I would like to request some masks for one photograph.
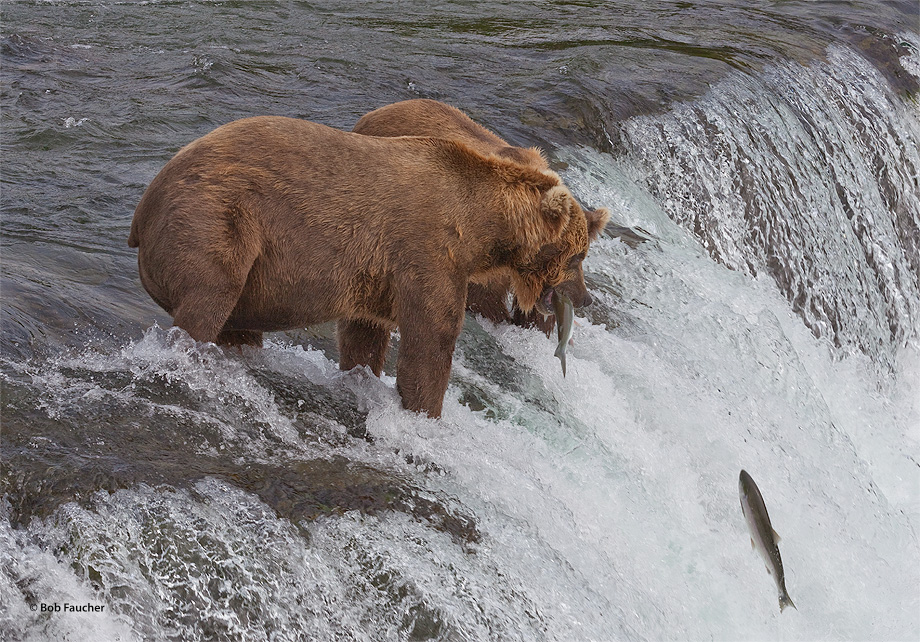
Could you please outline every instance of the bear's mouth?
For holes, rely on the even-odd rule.
[[[545,317],[553,314],[552,299],[555,288],[547,287],[546,286],[535,304],[536,310]]]

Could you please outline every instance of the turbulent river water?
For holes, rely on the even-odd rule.
[[[920,11],[916,1],[486,2],[9,2],[1,6],[2,262],[0,541],[0,640],[899,640],[920,638]],[[442,421],[429,420],[400,409],[392,356],[383,378],[339,370],[332,326],[270,335],[264,350],[231,351],[192,342],[143,292],[126,238],[134,208],[149,181],[181,146],[229,120],[263,113],[302,117],[346,130],[375,107],[416,96],[448,101],[515,144],[540,146],[579,199],[648,239],[638,244],[609,231],[593,245],[584,269],[596,304],[579,312],[565,379],[545,335],[468,316],[457,348]],[[789,593],[798,608],[779,613],[774,583],[751,547],[737,493],[741,468],[757,480],[778,533]]]

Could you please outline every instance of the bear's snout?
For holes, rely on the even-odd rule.
[[[562,293],[566,295],[572,303],[574,308],[582,308],[590,305],[593,303],[593,299],[586,289],[584,287],[578,288],[557,288]]]
[[[569,280],[555,287],[555,291],[569,299],[572,303],[573,307],[580,308],[588,306],[593,303],[593,299],[589,293],[583,281]]]

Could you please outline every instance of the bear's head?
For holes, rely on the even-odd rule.
[[[566,296],[576,308],[589,305],[592,301],[585,284],[582,263],[587,253],[590,242],[594,240],[609,220],[609,212],[604,208],[584,211],[566,187],[558,183],[541,192],[539,218],[546,233],[536,251],[512,272],[512,281],[518,306],[526,313],[535,307],[543,314],[552,314],[551,298],[554,290]]]

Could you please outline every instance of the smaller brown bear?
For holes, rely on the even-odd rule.
[[[591,301],[580,275],[589,235],[585,214],[555,173],[497,155],[486,155],[459,141],[421,137],[379,138],[344,132],[299,119],[259,116],[226,124],[181,149],[151,182],[135,211],[127,244],[138,249],[139,276],[146,291],[196,340],[232,345],[261,345],[262,333],[303,327],[330,320],[346,321],[339,337],[342,369],[365,363],[380,375],[391,329],[399,328],[401,339],[397,360],[397,387],[406,408],[440,417],[456,340],[463,323],[468,283],[508,277],[524,311],[550,298],[554,287],[564,287],[576,307]]]
[[[515,147],[473,120],[460,110],[450,105],[430,99],[413,99],[390,104],[365,114],[354,126],[353,131],[364,135],[384,137],[409,136],[431,136],[459,141],[486,155],[493,154],[542,171],[549,171],[549,166],[539,149]],[[550,306],[543,302],[535,310],[525,311],[515,301],[509,314],[506,301],[513,284],[507,276],[503,275],[485,283],[470,282],[466,307],[495,323],[512,322],[521,326],[539,328],[549,336],[555,325],[555,317]],[[596,210],[584,210],[589,232],[589,243],[594,240],[609,221],[609,213],[604,207]],[[558,246],[557,251],[563,252],[564,248]],[[565,290],[565,285],[556,289]]]

